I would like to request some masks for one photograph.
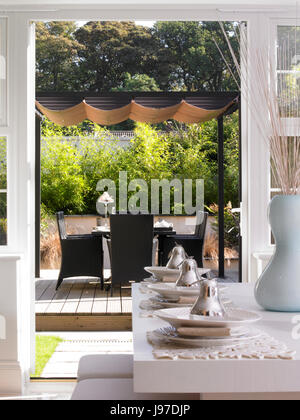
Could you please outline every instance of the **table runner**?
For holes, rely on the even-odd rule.
[[[264,332],[259,338],[230,347],[221,347],[199,348],[182,346],[166,342],[166,340],[157,338],[154,332],[147,332],[147,338],[149,342],[153,347],[153,356],[157,359],[167,359],[174,360],[187,359],[194,360],[198,359],[207,360],[230,359],[235,359],[239,360],[244,359],[248,359],[263,360],[268,359],[291,360],[295,358],[296,352],[287,348],[285,344],[278,341]]]

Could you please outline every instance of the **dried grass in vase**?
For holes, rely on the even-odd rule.
[[[281,194],[288,195],[300,194],[300,130],[299,87],[297,81],[297,69],[289,70],[294,59],[291,55],[296,53],[296,37],[298,33],[295,27],[295,52],[291,45],[292,41],[289,37],[278,49],[278,68],[284,70],[277,84],[276,71],[272,63],[270,52],[257,49],[253,59],[249,63],[248,56],[246,33],[244,24],[239,25],[239,34],[237,38],[240,44],[240,60],[235,53],[222,22],[219,22],[233,59],[234,66],[240,80],[238,80],[232,67],[215,41],[220,53],[235,81],[239,90],[248,104],[252,116],[255,120],[262,137],[266,142],[270,152],[273,183]],[[251,87],[256,85],[261,94],[260,98],[255,97],[254,102],[251,93]],[[287,130],[286,120],[292,128],[290,135]],[[262,117],[267,109],[267,118]],[[266,65],[266,57],[268,57],[268,65]],[[247,70],[242,72],[242,67]]]

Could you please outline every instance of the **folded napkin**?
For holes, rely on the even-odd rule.
[[[202,337],[230,337],[231,335],[231,329],[229,328],[196,328],[182,327],[177,330],[179,336]]]
[[[196,301],[197,297],[187,297],[184,296],[180,297],[177,303],[182,304],[188,304],[186,305],[194,304]]]
[[[96,226],[98,227],[94,227],[93,231],[95,232],[100,231],[108,231],[110,230],[108,226]]]
[[[154,226],[154,227],[159,228],[169,228],[173,226],[173,225],[169,223],[165,220],[161,220],[161,221],[156,222]]]
[[[178,277],[173,276],[171,277],[165,276],[162,281],[166,283],[175,283],[177,280],[179,276],[178,274]]]

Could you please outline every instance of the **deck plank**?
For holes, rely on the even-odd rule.
[[[91,284],[87,282],[81,296],[77,309],[76,313],[79,314],[92,314],[92,311],[93,305],[96,289],[96,284]]]
[[[110,290],[101,290],[98,284],[90,284],[90,279],[86,278],[79,279],[66,279],[62,284],[58,291],[55,290],[56,286],[56,280],[37,280],[36,285],[36,319],[37,331],[116,331],[120,330],[129,331],[131,328],[131,319],[132,305],[131,292],[130,288],[122,289],[122,306],[120,300],[120,292],[118,286],[114,290],[113,298],[110,294]]]
[[[38,301],[39,301],[41,297],[45,292],[47,289],[52,283],[52,281],[50,280],[39,280],[36,282],[35,293],[35,300]]]
[[[60,312],[62,314],[76,314],[77,312],[78,305],[87,281],[89,281],[86,279],[82,279],[84,280],[80,280],[80,282],[76,281],[74,282],[66,300]]]
[[[66,279],[62,284],[59,289],[55,294],[53,297],[52,301],[48,307],[45,313],[49,314],[50,313],[54,314],[59,313],[61,313],[63,307],[66,301],[73,286],[74,282],[74,280],[70,279]]]
[[[93,315],[107,313],[107,307],[108,297],[107,292],[103,291],[98,287],[95,292],[95,295],[92,309],[92,313]]]
[[[122,313],[121,308],[121,304],[120,297],[111,297],[108,299],[107,310],[107,314],[120,314]]]
[[[39,299],[36,303],[36,313],[44,313],[48,310],[47,309],[51,303],[56,292],[55,287],[56,289],[56,283],[54,280],[45,290],[41,295]]]

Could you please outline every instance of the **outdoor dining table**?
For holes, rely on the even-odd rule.
[[[148,342],[146,333],[169,325],[158,318],[148,317],[141,317],[140,301],[147,299],[147,295],[140,290],[140,285],[134,284],[132,289],[133,297],[133,333],[134,355],[134,391],[146,393],[199,393],[204,398],[210,394],[263,393],[285,393],[300,392],[300,319],[299,314],[267,312],[261,309],[256,303],[254,297],[254,284],[226,284],[228,288],[227,294],[237,307],[257,312],[262,316],[262,320],[255,324],[255,328],[260,329],[277,340],[284,343],[292,350],[298,350],[294,360],[273,360],[237,359],[233,360],[227,359],[213,360],[155,359],[152,345]]]
[[[163,258],[164,240],[166,236],[175,236],[177,231],[169,229],[155,228],[155,226],[153,230],[154,236],[158,238],[158,262],[159,266],[163,266]],[[105,237],[109,237],[110,235],[110,231],[109,227],[104,227],[103,230],[95,230],[95,228],[92,232],[92,235]]]

